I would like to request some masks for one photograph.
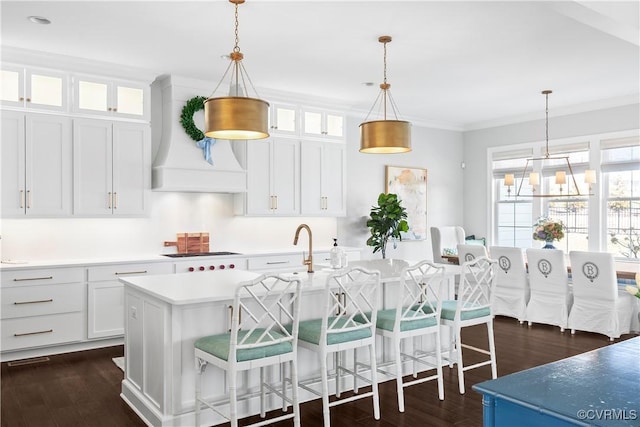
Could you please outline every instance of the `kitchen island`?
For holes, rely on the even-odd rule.
[[[209,271],[195,275],[187,273],[180,274],[132,277],[121,279],[125,286],[125,377],[122,383],[122,397],[144,421],[153,426],[182,426],[193,425],[195,371],[194,342],[203,336],[227,332],[230,327],[231,317],[230,308],[232,304],[234,289],[238,283],[258,277],[259,273],[243,270]],[[221,370],[211,369],[204,372],[203,394],[224,399],[227,394],[226,376]],[[305,292],[322,291],[329,270],[312,274],[298,273],[304,282]],[[238,389],[251,390],[259,384],[244,372],[238,379]],[[204,411],[203,422],[207,425],[219,424],[226,421],[210,411]],[[241,413],[248,414],[259,412],[259,407],[253,405],[253,400],[246,407],[240,406]]]
[[[229,331],[231,318],[230,311],[235,286],[240,282],[258,277],[259,273],[241,270],[225,270],[199,273],[131,277],[120,279],[125,286],[125,377],[122,383],[122,397],[149,425],[162,426],[193,425],[195,370],[194,343],[200,337]],[[330,270],[316,267],[316,273],[285,273],[302,278],[302,294],[301,319],[320,317],[322,308],[317,297],[323,290]],[[381,271],[381,276],[387,284],[397,283],[401,269],[410,262],[399,260],[354,261],[352,265]],[[203,395],[223,400],[227,395],[226,377],[221,370],[209,369],[204,372]],[[300,380],[317,376],[317,355],[302,350],[298,355]],[[244,372],[238,379],[239,390],[252,391],[258,387],[257,380]],[[239,409],[241,414],[248,415],[260,412],[258,397]],[[204,411],[203,423],[210,425],[220,424],[226,421],[210,411]],[[310,400],[316,396],[300,391],[301,401]],[[459,267],[448,267],[448,277],[452,278]],[[275,370],[271,373],[277,377],[281,372]]]

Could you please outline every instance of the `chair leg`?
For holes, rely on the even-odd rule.
[[[201,396],[202,375],[207,366],[206,362],[200,359],[196,359],[196,370],[195,395],[195,426],[199,427],[201,423],[200,421],[201,415],[201,402],[200,404]]]
[[[229,388],[230,410],[230,419],[231,427],[238,427],[237,401],[237,373],[235,369],[231,369],[227,372],[228,376]]]
[[[435,345],[436,349],[436,362],[437,366],[436,368],[438,379],[437,377],[439,399],[444,401],[444,391],[443,376],[442,361],[441,340],[441,336],[439,327],[436,331],[436,341]]]
[[[340,394],[341,372],[340,368],[341,364],[341,352],[339,351],[334,353],[334,364],[336,372],[335,387],[335,393],[336,397],[340,398]]]
[[[487,323],[487,331],[488,335],[489,347],[491,362],[492,378],[495,379],[497,378],[497,367],[495,347],[495,342],[493,328],[493,322],[491,321]]]
[[[377,374],[377,368],[375,347],[373,343],[369,345],[370,351],[371,377],[373,397],[374,419],[379,420],[380,418],[379,395],[378,389]]]
[[[294,413],[294,427],[300,427],[300,409],[298,397],[298,381],[297,364],[295,360],[291,360],[290,363],[290,369],[292,388],[292,409]]]
[[[462,352],[461,337],[461,329],[457,326],[455,330],[456,354],[456,358],[458,373],[459,390],[460,394],[464,394],[465,390],[463,364]]]
[[[266,415],[265,410],[265,403],[264,405],[265,397],[264,375],[264,367],[260,367],[259,372],[260,370],[260,414],[261,418],[265,418]]]
[[[415,358],[418,354],[418,350],[416,349],[422,348],[419,344],[419,338],[414,336],[413,341],[412,353],[414,357],[413,362],[413,378],[417,378],[418,372],[418,363],[416,359]]]
[[[455,332],[455,328],[451,325],[449,329],[450,333],[449,354],[449,368],[453,368],[453,352],[455,348],[456,339]]]
[[[324,427],[330,427],[329,397],[328,385],[327,360],[328,355],[325,353],[320,353],[320,360],[322,395],[323,413],[324,423]]]
[[[396,377],[397,395],[399,412],[404,412],[405,410],[403,388],[402,370],[401,355],[401,340],[399,337],[396,341],[394,338],[395,352],[395,361]],[[415,372],[415,366],[414,369]]]
[[[282,373],[281,377],[282,381],[281,388],[282,386],[282,411],[286,413],[288,406],[286,399],[286,382],[287,384],[286,377],[286,367],[287,367],[286,363],[282,363],[281,365],[282,369]]]
[[[358,380],[357,376],[358,372],[357,351],[357,348],[353,348],[353,368],[354,372],[353,385],[353,390],[356,395],[358,392]]]

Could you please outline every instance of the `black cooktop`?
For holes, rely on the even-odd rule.
[[[174,258],[192,257],[205,256],[212,256],[235,255],[239,255],[239,253],[222,251],[216,252],[203,252],[185,253],[163,254],[162,255],[167,257]]]

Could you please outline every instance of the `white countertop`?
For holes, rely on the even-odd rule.
[[[162,254],[138,255],[132,255],[115,257],[106,257],[79,259],[59,259],[37,260],[2,260],[0,263],[0,270],[13,270],[33,268],[64,267],[83,267],[95,265],[123,264],[136,263],[161,262],[169,262],[192,261],[196,259],[208,260],[211,259],[228,259],[249,257],[294,254],[300,254],[302,260],[302,253],[307,251],[307,246],[291,246],[291,247],[267,249],[253,249],[247,250],[237,249],[228,251],[239,253],[236,255],[227,255],[172,258]],[[314,254],[328,252],[331,247],[319,247],[314,249]],[[364,248],[348,247],[341,247],[347,251],[362,251]]]
[[[126,285],[173,305],[182,305],[232,300],[236,286],[241,282],[251,280],[259,276],[259,273],[242,270],[224,270],[220,271],[208,271],[195,275],[189,273],[121,278],[119,280]],[[414,263],[411,261],[387,259],[352,261],[350,267],[358,266],[370,270],[378,270],[381,274],[381,279],[389,281],[399,281],[401,269]],[[316,266],[315,273],[300,272],[280,274],[284,277],[294,277],[302,279],[302,291],[319,290],[325,286],[328,275],[337,270]],[[450,275],[459,273],[461,267],[453,265],[445,265],[445,274]]]

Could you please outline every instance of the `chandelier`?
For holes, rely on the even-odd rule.
[[[238,32],[238,5],[244,3],[246,0],[229,0],[235,7],[235,45],[230,56],[230,62],[222,78],[210,96],[204,103],[205,127],[205,136],[216,139],[239,140],[245,140],[260,139],[268,137],[268,112],[269,104],[263,100],[247,96],[247,82],[249,83],[253,91],[257,93],[242,63],[243,55],[240,51]],[[212,97],[226,78],[231,70],[229,96]]]
[[[595,170],[586,170],[584,174],[584,182],[589,185],[589,193],[581,193],[578,185],[568,156],[551,156],[549,152],[549,131],[548,108],[548,95],[552,93],[551,89],[540,92],[545,96],[545,152],[543,157],[528,158],[521,176],[516,195],[518,197],[569,197],[591,195],[592,185],[596,183],[596,177]],[[540,173],[534,171],[530,172],[527,178],[532,191],[530,195],[522,194],[522,189],[528,169],[532,169],[539,164],[539,170],[547,168],[555,169],[555,186],[550,186],[549,191],[545,192],[538,191],[540,186]],[[515,178],[514,174],[505,174],[504,179],[504,184],[508,189],[509,197],[511,193],[511,187],[515,182]]]
[[[364,122],[360,124],[361,138],[360,152],[365,153],[373,153],[386,154],[407,152],[411,151],[411,124],[406,121],[398,120],[395,103],[391,95],[390,89],[390,85],[387,81],[387,53],[386,44],[392,41],[392,36],[379,36],[378,41],[384,45],[384,79],[382,84],[380,84],[380,91],[375,101]],[[383,111],[383,120],[366,121],[376,105],[380,105]],[[395,120],[387,120],[387,103],[391,106]]]

